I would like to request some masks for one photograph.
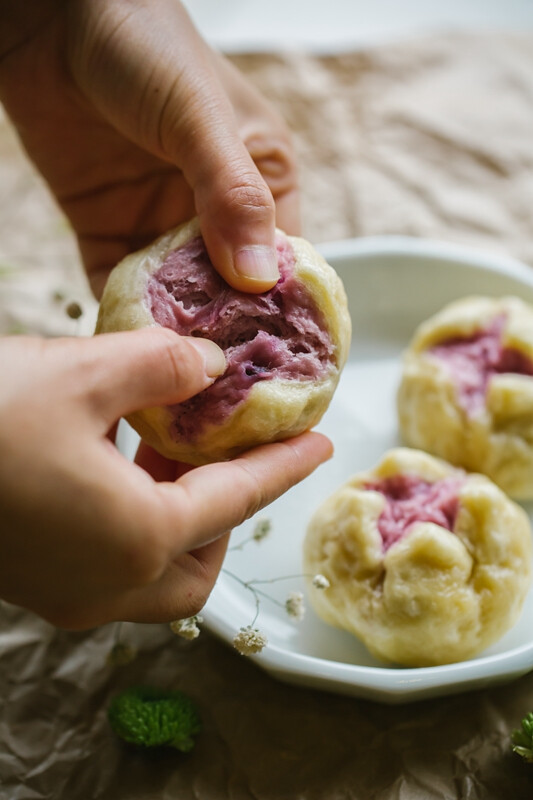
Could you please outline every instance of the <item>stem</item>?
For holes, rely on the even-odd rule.
[[[225,568],[222,568],[221,572],[232,578],[247,590],[251,592],[254,597],[256,608],[256,612],[251,624],[251,627],[253,627],[260,613],[260,596],[267,599],[281,608],[286,606],[262,590],[256,588],[253,584],[274,582],[276,578],[269,581],[251,580],[253,581],[243,581],[241,578]]]
[[[254,540],[254,535],[251,535],[245,539],[240,543],[227,548],[227,552],[229,552],[243,549],[245,545]]]
[[[287,575],[269,579],[253,579],[247,582],[249,584],[264,584],[273,583],[284,580],[291,580],[303,578],[313,578],[315,575],[307,574],[301,574]]]

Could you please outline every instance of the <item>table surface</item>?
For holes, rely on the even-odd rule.
[[[123,667],[110,667],[105,660],[117,633],[112,625],[86,634],[60,632],[29,614],[3,604],[0,610],[0,800],[77,799],[149,800],[153,798],[254,799],[442,800],[448,798],[529,800],[533,795],[533,771],[509,751],[509,734],[533,703],[533,675],[490,690],[393,708],[279,683],[207,633],[190,643],[173,637],[166,626],[125,626],[124,636],[139,651],[136,659]],[[428,36],[325,58],[300,54],[235,56],[235,63],[266,93],[288,119],[300,159],[304,233],[315,241],[374,234],[403,234],[456,241],[515,256],[533,265],[533,34],[463,34]],[[0,265],[0,330],[63,334],[91,333],[96,307],[81,276],[71,232],[23,156],[7,123],[0,123]],[[121,747],[109,733],[104,709],[113,693],[136,681],[177,686],[190,693],[200,706],[205,726],[194,751],[185,757],[167,755],[146,759]],[[79,323],[66,317],[64,304],[73,298],[86,310]]]

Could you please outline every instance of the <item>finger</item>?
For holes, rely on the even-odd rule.
[[[176,481],[186,472],[193,468],[191,465],[169,459],[163,456],[143,441],[140,441],[135,458],[135,463],[151,476],[157,482],[168,481]]]
[[[206,388],[225,368],[225,358],[222,350],[215,344],[208,340],[180,336],[167,328],[155,327],[134,331],[105,334],[86,340],[79,353],[78,367],[82,374],[86,397],[102,421],[109,427],[119,417],[144,408],[182,402]]]
[[[234,108],[213,61],[212,52],[201,39],[188,18],[181,21],[182,34],[186,32],[190,58],[184,62],[182,53],[178,54],[174,45],[169,52],[170,58],[165,75],[160,76],[165,103],[158,127],[161,145],[166,156],[179,166],[192,189],[203,237],[213,264],[228,283],[239,290],[260,292],[271,288],[279,278],[278,260],[275,244],[275,206],[272,194],[243,141]],[[180,81],[174,78],[181,71]]]
[[[119,619],[143,623],[161,623],[189,617],[199,613],[205,604],[217,579],[227,548],[229,533],[197,550],[184,554],[170,563],[163,575],[153,584],[128,592],[120,598],[115,609],[114,616]]]
[[[299,199],[297,190],[292,190],[281,195],[275,196],[277,225],[290,235],[297,236],[301,236],[301,225]]]
[[[77,83],[113,124],[128,137],[181,169],[193,191],[202,231],[213,264],[230,284],[241,290],[263,291],[273,286],[279,278],[274,238],[275,213],[272,195],[241,139],[232,106],[214,68],[209,49],[197,32],[182,5],[171,0],[160,0],[157,15],[150,4],[110,4],[100,0],[83,5],[84,36],[72,46],[71,65]]]
[[[191,470],[181,477],[176,484],[158,484],[167,521],[166,528],[171,539],[176,536],[172,521],[180,520],[179,541],[174,545],[182,552],[203,545],[238,525],[302,480],[332,455],[332,443],[324,436],[317,433],[306,433],[280,443],[261,446],[232,461],[213,464]]]
[[[109,444],[85,453],[85,464],[96,476],[97,501],[91,505],[92,525],[99,539],[115,542],[99,572],[102,604],[94,603],[85,615],[83,608],[73,609],[75,625],[87,627],[111,619],[165,620],[195,614],[205,601],[213,585],[225,551],[227,532],[301,480],[332,454],[332,446],[328,439],[320,434],[307,433],[286,442],[262,446],[231,462],[214,464],[190,470],[175,483],[156,483],[138,466],[121,457],[109,458]],[[72,619],[60,623],[71,628]]]
[[[107,437],[112,444],[116,443],[118,428],[118,423],[119,425],[118,419],[117,421],[113,423],[111,427],[107,432]]]
[[[178,119],[172,119],[170,111],[162,128],[162,136],[166,149],[181,168],[193,191],[202,234],[211,259],[215,267],[229,284],[239,290],[260,292],[271,288],[279,278],[278,260],[275,244],[275,203],[271,192],[241,138],[230,106],[215,78],[207,70],[203,81],[197,82],[194,88],[197,97],[184,100],[189,113],[182,113]],[[180,105],[177,100],[168,102],[168,109]]]
[[[297,165],[291,134],[283,118],[277,111],[255,88],[234,65],[219,53],[211,51],[211,60],[216,73],[219,77],[230,100],[236,119],[240,136],[260,173],[265,180],[273,196],[276,207],[276,224],[287,233],[293,235],[300,235],[299,199]]]

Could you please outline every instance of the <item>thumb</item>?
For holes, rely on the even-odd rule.
[[[101,0],[93,0],[83,6],[88,17],[83,19],[81,42],[76,38],[72,48],[71,65],[76,82],[104,115],[129,138],[180,168],[192,192],[204,240],[213,264],[227,282],[239,290],[260,292],[272,287],[279,277],[275,244],[275,206],[272,194],[240,137],[234,110],[215,69],[211,51],[199,35],[182,5],[170,0],[160,0],[155,13],[152,4],[111,4]]]
[[[166,105],[160,117],[159,131],[161,144],[167,156],[179,166],[194,195],[194,203],[203,237],[211,260],[216,269],[231,286],[242,291],[262,292],[273,287],[279,278],[278,260],[275,242],[275,203],[270,189],[258,169],[241,138],[233,108],[216,75],[211,61],[206,59],[192,60],[183,71],[180,82],[173,81],[168,93]]]
[[[106,429],[120,417],[145,408],[182,402],[208,387],[225,369],[226,364],[223,351],[211,340],[180,336],[167,328],[155,327],[125,332],[101,334],[86,342],[87,351],[82,366],[88,398],[99,419],[103,421]]]
[[[212,263],[225,280],[236,289],[242,291],[263,292],[273,287],[279,278],[278,261],[274,238],[275,224],[274,202],[271,193],[240,139],[227,136],[223,146],[219,145],[214,158],[212,153],[200,154],[198,159],[190,169],[187,177],[193,189],[203,238]],[[198,149],[209,148],[209,143],[205,139]],[[219,160],[222,155],[224,163]]]

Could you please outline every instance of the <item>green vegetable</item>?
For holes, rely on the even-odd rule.
[[[150,748],[166,746],[175,748],[183,752],[189,752],[194,745],[193,736],[199,732],[201,726],[198,711],[189,697],[178,691],[170,691],[148,686],[141,686],[128,689],[114,697],[108,710],[108,718],[113,731],[121,738],[127,742],[138,746]]]
[[[513,751],[524,758],[528,763],[533,763],[533,712],[529,712],[525,718],[521,721],[521,728],[513,731],[511,738]]]

